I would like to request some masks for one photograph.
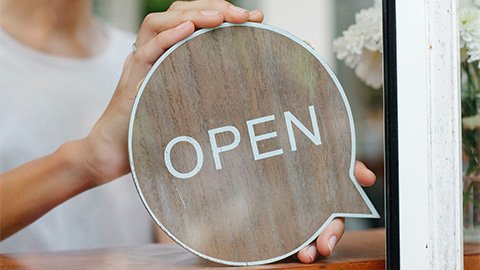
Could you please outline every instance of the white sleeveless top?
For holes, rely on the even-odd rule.
[[[0,171],[6,171],[27,162],[53,152],[64,142],[85,137],[108,104],[120,76],[124,60],[130,51],[135,36],[109,28],[110,45],[106,51],[95,57],[83,59],[60,57],[43,53],[25,46],[0,29]],[[153,242],[153,224],[142,204],[129,175],[81,194],[57,207],[26,228],[1,242],[0,253],[13,252],[48,251],[134,245]]]

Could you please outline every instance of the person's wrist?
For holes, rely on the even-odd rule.
[[[99,177],[92,164],[91,155],[89,155],[88,147],[88,143],[85,139],[68,142],[62,145],[58,151],[58,152],[62,159],[62,162],[67,170],[70,178],[78,184],[80,189],[86,190],[95,187]]]

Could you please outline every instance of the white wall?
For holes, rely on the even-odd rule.
[[[315,49],[329,64],[333,69],[335,66],[335,61],[333,53],[332,45],[334,38],[334,17],[335,11],[334,0],[301,0],[291,1],[269,0],[258,1],[258,6],[265,14],[265,23],[281,28],[306,41],[314,47]]]
[[[99,16],[115,28],[134,33],[137,33],[139,21],[141,21],[140,16],[141,15],[143,6],[142,5],[143,1],[121,0],[100,0],[95,2],[96,6],[95,9]]]

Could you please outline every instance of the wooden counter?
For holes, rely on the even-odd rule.
[[[39,253],[11,254],[0,254],[0,269],[4,270],[11,269],[20,269],[24,270],[39,269],[53,270],[58,269],[113,269],[117,270],[128,269],[193,269],[245,269],[241,267],[230,267],[213,263],[199,258],[178,246],[174,244],[152,244],[142,246],[119,248]],[[373,270],[385,268],[384,255],[385,257],[384,245],[385,235],[383,230],[370,230],[366,231],[347,232],[331,257],[318,259],[315,264],[301,264],[292,258],[273,264],[247,268],[249,269],[340,269],[359,270],[364,269]],[[480,263],[480,244],[465,244],[465,270],[478,270]]]

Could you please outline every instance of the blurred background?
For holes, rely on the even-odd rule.
[[[362,161],[377,174],[377,181],[374,186],[365,189],[382,218],[378,219],[347,219],[347,230],[353,230],[384,226],[384,183],[383,174],[384,170],[383,141],[383,94],[381,90],[376,90],[368,87],[356,77],[353,71],[340,61],[336,60],[332,46],[333,40],[337,37],[353,23],[355,19],[354,15],[361,9],[372,6],[374,0],[305,0],[289,1],[267,0],[238,0],[229,2],[251,10],[259,8],[265,13],[265,23],[281,28],[306,41],[313,46],[332,68],[337,75],[345,91],[350,103],[355,120],[357,147],[357,159]],[[135,33],[138,29],[143,18],[147,14],[153,12],[160,12],[166,10],[173,1],[169,0],[141,0],[137,1],[125,0],[95,0],[94,10],[98,16],[116,28]]]

